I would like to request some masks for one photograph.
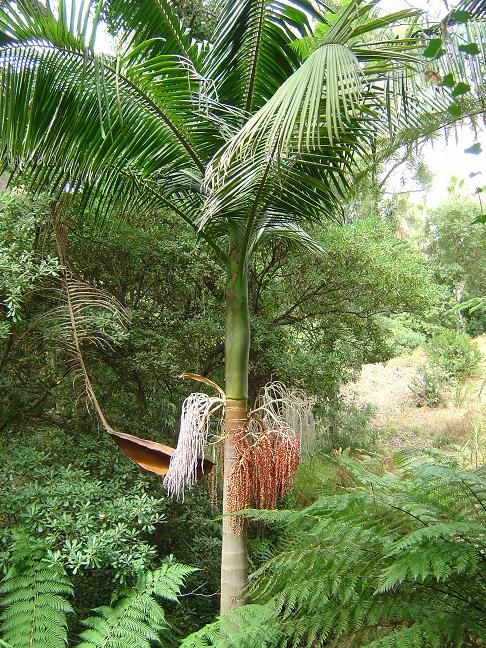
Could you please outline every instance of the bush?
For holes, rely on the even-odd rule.
[[[417,331],[413,327],[415,323],[409,314],[404,314],[389,318],[384,319],[384,323],[389,333],[388,345],[390,349],[390,354],[394,357],[413,351],[415,349],[424,345],[426,340],[424,333]]]
[[[436,407],[444,403],[444,396],[443,391],[447,384],[448,380],[448,375],[439,368],[430,365],[426,363],[419,368],[418,373],[410,385],[410,389],[417,400],[417,406],[421,406]]]
[[[371,405],[358,406],[353,404],[341,404],[338,408],[327,414],[319,441],[319,449],[326,453],[336,450],[343,449],[362,451],[372,451],[376,449],[380,431],[372,425],[372,420],[375,414],[375,407]]]
[[[433,337],[425,347],[427,362],[420,367],[417,376],[409,387],[417,399],[417,406],[424,406],[435,407],[444,403],[444,390],[453,383],[459,384],[468,377],[474,374],[478,367],[482,357],[479,350],[466,333],[450,330],[444,330],[443,332]]]
[[[109,482],[99,478],[90,471],[73,465],[64,466],[51,462],[50,453],[37,449],[32,442],[19,445],[13,443],[10,448],[2,444],[3,473],[0,477],[0,518],[8,523],[0,528],[0,565],[9,559],[9,548],[14,529],[24,529],[45,540],[51,552],[51,558],[58,560],[74,574],[103,569],[113,570],[116,580],[124,584],[138,571],[153,567],[157,554],[155,543],[156,526],[165,521],[166,498],[161,491],[158,497],[149,493],[145,478],[130,469],[124,474],[113,469]],[[69,449],[69,440],[65,438],[65,447]],[[50,430],[42,430],[47,437]]]
[[[478,367],[482,357],[481,353],[477,347],[466,333],[450,330],[445,330],[444,332],[432,338],[427,344],[425,348],[426,353],[429,363],[440,370],[451,379],[460,381],[474,374]]]
[[[0,438],[0,455],[3,459],[0,474],[0,574],[12,561],[12,540],[16,531],[33,534],[45,543],[48,557],[62,565],[67,571],[74,588],[74,607],[81,616],[110,599],[112,588],[134,582],[135,574],[155,568],[166,555],[173,555],[177,562],[187,564],[194,563],[199,570],[187,577],[188,588],[197,590],[199,596],[184,598],[185,606],[169,605],[167,611],[171,624],[188,632],[215,617],[219,598],[210,595],[217,590],[220,578],[219,561],[221,550],[220,523],[208,519],[215,516],[204,488],[194,489],[182,503],[167,498],[161,480],[156,476],[141,472],[138,467],[121,455],[109,435],[103,432],[98,434],[80,428],[71,434],[61,434],[55,429],[26,427],[24,433]]]

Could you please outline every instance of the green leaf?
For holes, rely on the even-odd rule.
[[[486,213],[482,214],[478,217],[472,221],[472,224],[485,224],[486,222]]]
[[[471,90],[471,88],[469,84],[462,82],[458,82],[458,83],[452,91],[452,96],[456,97],[465,94]]]
[[[428,45],[422,54],[427,58],[438,58],[443,55],[445,51],[442,47],[442,38],[435,38],[431,39]]]
[[[455,85],[454,76],[452,73],[447,73],[449,74],[445,75],[443,79],[441,84],[442,86],[451,87],[451,88]]]
[[[480,52],[478,45],[476,42],[472,42],[465,45],[461,45],[458,47],[459,51],[460,51],[473,56],[479,54]]]
[[[467,11],[458,9],[454,9],[451,13],[450,16],[450,20],[462,24],[468,22],[471,18],[471,14]]]
[[[473,145],[463,151],[466,153],[477,155],[481,153],[482,153],[482,148],[480,143],[476,141]]]
[[[450,115],[455,118],[457,118],[461,116],[461,107],[456,103],[454,103],[449,106],[447,110]]]

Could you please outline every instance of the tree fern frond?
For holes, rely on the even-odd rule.
[[[248,648],[278,648],[280,644],[280,631],[278,627],[273,627],[271,622],[275,615],[275,610],[272,605],[267,606],[255,605],[247,605],[236,609],[216,622],[208,625],[185,638],[181,644],[181,648],[207,648],[211,646],[217,648],[237,648],[241,646]],[[265,632],[260,631],[265,625]]]
[[[404,648],[481,645],[486,636],[486,585],[484,579],[484,557],[486,553],[486,523],[483,515],[486,498],[483,474],[450,465],[450,460],[443,456],[442,463],[429,456],[401,458],[402,467],[398,474],[377,475],[365,464],[344,456],[330,461],[338,466],[348,486],[340,492],[323,492],[313,505],[299,511],[248,513],[257,519],[278,522],[285,530],[280,551],[251,575],[248,594],[253,603],[247,619],[248,644],[242,634],[239,645],[243,648],[253,646],[251,636],[258,630],[264,636],[278,637],[277,646],[296,648],[335,645]],[[224,617],[210,632],[218,639],[208,645],[229,646],[221,632]],[[262,623],[257,615],[271,609],[275,615]]]
[[[73,595],[72,587],[63,568],[59,564],[48,561],[46,548],[39,542],[31,538],[19,537],[15,542],[13,548],[13,563],[0,586],[0,606],[4,608],[0,616],[0,621],[3,637],[12,648],[63,648],[67,643],[67,628],[66,615],[73,611],[67,600]]]
[[[160,638],[170,636],[170,627],[166,620],[164,611],[157,601],[156,596],[171,601],[176,601],[185,577],[196,570],[177,564],[165,564],[160,568],[147,574],[140,575],[134,588],[123,590],[114,596],[115,603],[112,607],[104,606],[93,610],[96,614],[82,622],[88,628],[81,633],[79,648],[117,648],[129,646],[133,648],[149,648],[155,642],[159,642]]]

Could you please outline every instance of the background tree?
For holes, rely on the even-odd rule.
[[[486,233],[482,225],[474,225],[473,221],[480,216],[480,207],[476,201],[458,196],[454,196],[430,213],[427,220],[429,245],[427,251],[433,260],[439,280],[449,286],[455,293],[458,301],[480,296],[484,293],[485,285],[483,273],[481,269],[486,261]]]

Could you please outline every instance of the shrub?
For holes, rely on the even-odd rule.
[[[98,478],[89,471],[72,466],[50,465],[49,454],[26,444],[8,448],[2,447],[3,473],[0,477],[0,515],[7,523],[0,531],[0,548],[5,553],[0,562],[7,560],[13,528],[22,528],[46,540],[47,546],[52,548],[51,557],[58,559],[73,573],[109,568],[113,571],[115,578],[124,584],[135,572],[152,567],[157,554],[154,537],[157,524],[165,522],[166,497],[149,495],[143,477],[139,475],[131,482],[131,473],[124,474],[113,472],[108,487],[106,481]]]
[[[438,368],[453,380],[461,381],[474,374],[477,369],[482,357],[481,353],[475,344],[466,333],[450,330],[447,330],[432,338],[427,344],[425,348],[428,360],[431,365]]]
[[[160,563],[164,556],[173,555],[176,561],[183,564],[192,564],[199,569],[188,577],[188,588],[198,590],[198,596],[184,598],[184,606],[170,605],[166,611],[172,626],[189,632],[214,619],[219,601],[215,594],[220,582],[221,524],[217,521],[210,521],[215,515],[204,488],[194,489],[182,503],[167,498],[161,481],[158,477],[147,474],[122,456],[109,436],[80,427],[62,434],[54,428],[25,426],[24,432],[2,437],[0,441],[1,468],[0,473],[0,573],[11,561],[12,536],[14,528],[30,533],[45,541],[49,557],[58,561],[67,570],[74,589],[74,606],[81,617],[108,600],[114,587],[133,582],[135,572],[151,570]]]
[[[426,406],[434,407],[444,403],[444,390],[453,383],[459,384],[476,371],[481,360],[482,356],[479,350],[466,333],[450,330],[445,330],[428,341],[425,347],[427,362],[420,367],[417,376],[410,386],[411,390],[416,397],[418,406]]]
[[[412,317],[401,316],[399,315],[392,318],[384,319],[384,322],[389,332],[388,344],[390,348],[391,355],[394,357],[413,351],[415,349],[424,345],[426,340],[426,336],[413,328],[414,322]]]
[[[449,379],[448,375],[441,369],[425,363],[420,367],[416,376],[410,385],[410,389],[417,400],[417,406],[423,406],[436,407],[444,403],[444,396],[443,391]]]
[[[361,451],[372,451],[376,449],[380,431],[373,425],[372,421],[375,414],[375,407],[369,404],[362,406],[341,403],[336,409],[328,412],[323,424],[319,441],[319,447],[322,452],[330,452],[334,450],[347,449]]]

